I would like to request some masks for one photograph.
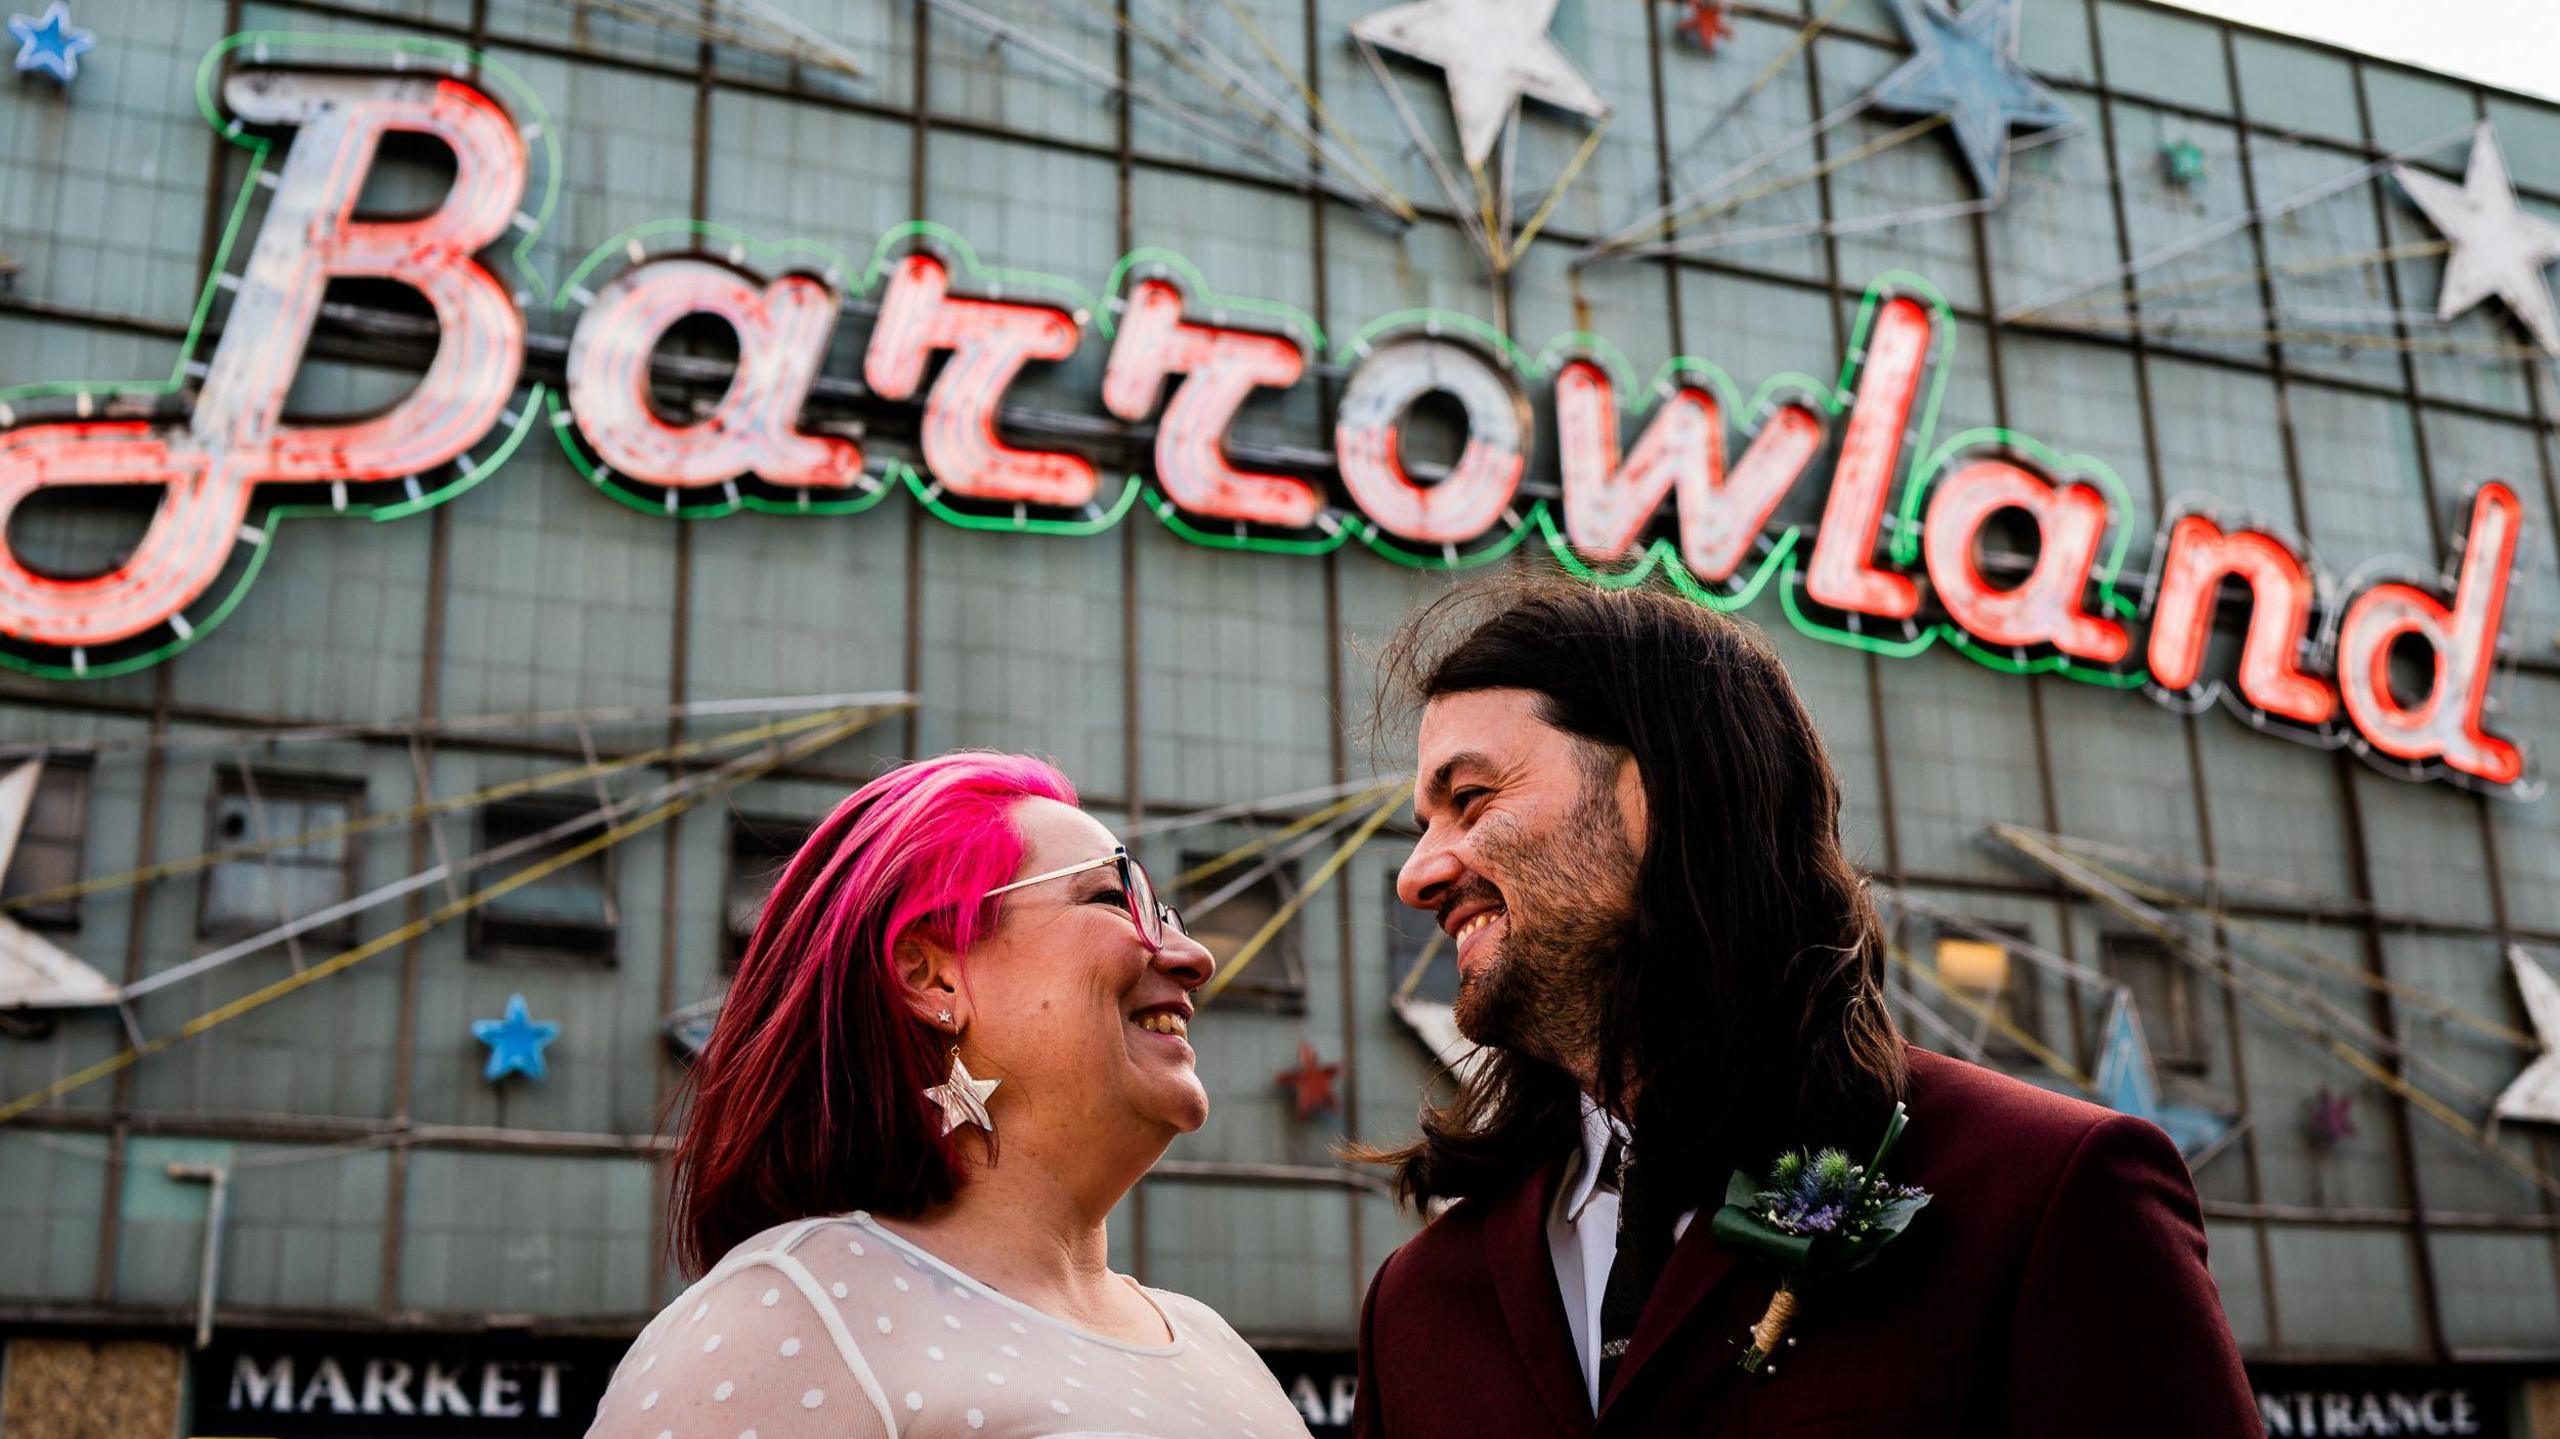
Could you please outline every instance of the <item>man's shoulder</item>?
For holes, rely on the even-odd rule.
[[[1966,1061],[1913,1047],[1907,1048],[1910,1124],[1901,1151],[1912,1166],[1933,1171],[1936,1179],[1970,1173],[1979,1179],[1985,1166],[2004,1177],[2020,1198],[2049,1196],[2068,1173],[2091,1166],[2130,1172],[2156,1169],[2184,1179],[2184,1166],[2173,1143],[2152,1123],[2079,1098],[2050,1090]]]
[[[1422,1290],[1439,1291],[1456,1282],[1485,1283],[1489,1230],[1499,1210],[1534,1201],[1534,1191],[1542,1191],[1553,1178],[1553,1163],[1493,1192],[1460,1199],[1428,1214],[1421,1229],[1387,1256],[1374,1282],[1383,1296],[1408,1286]]]

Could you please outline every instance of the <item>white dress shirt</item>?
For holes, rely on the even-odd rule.
[[[1597,1188],[1611,1138],[1627,1138],[1627,1128],[1585,1095],[1582,1100],[1582,1146],[1570,1161],[1547,1222],[1547,1238],[1561,1300],[1594,1413],[1598,1409],[1602,1302],[1615,1257],[1620,1200],[1617,1192]],[[1675,1223],[1675,1242],[1686,1232],[1697,1211],[1682,1212]]]

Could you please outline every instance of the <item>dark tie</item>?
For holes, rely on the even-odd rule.
[[[1630,1145],[1614,1137],[1602,1163],[1601,1186],[1617,1191],[1620,1202],[1615,1256],[1604,1291],[1600,1310],[1601,1350],[1597,1389],[1604,1403],[1649,1295],[1673,1248],[1674,1216],[1662,1213],[1642,1165],[1634,1163]]]

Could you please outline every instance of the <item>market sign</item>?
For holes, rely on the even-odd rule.
[[[1178,256],[1142,250],[1121,260],[1098,297],[1062,278],[988,269],[956,233],[922,222],[896,227],[859,263],[821,243],[767,243],[718,226],[666,221],[614,237],[550,291],[524,260],[557,192],[556,129],[523,84],[484,58],[437,44],[249,35],[223,41],[199,72],[205,115],[253,158],[196,331],[228,295],[213,353],[159,386],[40,385],[0,394],[1,523],[29,496],[59,486],[157,486],[163,495],[141,541],[108,572],[69,578],[39,571],[0,543],[0,660],[60,678],[128,672],[183,648],[237,604],[287,519],[318,512],[399,519],[477,485],[538,432],[608,497],[669,517],[853,514],[901,492],[951,524],[1019,533],[1090,535],[1142,511],[1194,544],[1270,553],[1321,554],[1352,544],[1422,569],[1481,564],[1535,538],[1565,567],[1608,585],[1659,574],[1698,603],[1733,609],[1768,594],[1805,634],[1899,658],[1946,643],[1987,667],[2141,691],[2188,712],[2217,703],[2255,726],[2323,747],[2349,746],[2390,772],[2531,796],[2526,754],[2486,721],[2524,510],[2505,480],[2482,482],[2443,573],[2361,569],[2340,585],[2278,524],[2204,505],[2167,516],[2147,581],[2128,593],[2129,494],[2107,466],[2003,429],[1935,434],[1955,333],[1947,307],[1919,277],[1889,273],[1869,292],[1838,378],[1780,377],[1746,400],[1711,363],[1680,357],[1643,382],[1601,339],[1571,334],[1534,355],[1474,318],[1425,310],[1387,316],[1330,346],[1312,319],[1283,305],[1218,294]],[[372,417],[298,424],[284,410],[328,287],[339,280],[390,282],[415,293],[433,315],[433,359],[404,399]],[[1106,474],[1092,442],[1030,443],[1044,418],[1006,399],[1023,374],[1099,350],[1099,405],[1143,445],[1124,474]],[[1326,355],[1344,376],[1331,443],[1257,463],[1230,431],[1249,400],[1301,386]],[[427,214],[385,221],[355,211],[388,136],[429,136],[455,158],[451,191]],[[1408,453],[1416,407],[1432,399],[1464,416],[1464,448],[1434,473]],[[570,330],[557,384],[528,378],[528,309],[548,303]],[[672,330],[707,315],[736,335],[734,364],[666,355]],[[1552,408],[1556,456],[1532,475],[1539,397]],[[2233,663],[2211,662],[2218,613],[2243,631]],[[285,63],[278,51],[317,45],[355,69]],[[670,383],[699,396],[689,410],[663,401]]]
[[[587,1430],[627,1342],[495,1332],[461,1335],[334,1331],[318,1332],[232,1330],[193,1356],[191,1434],[335,1439],[339,1436],[433,1436],[437,1439],[531,1439],[535,1436],[577,1436]]]

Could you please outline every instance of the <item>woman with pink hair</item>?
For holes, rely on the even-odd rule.
[[[1109,1268],[1105,1218],[1178,1135],[1203,1124],[1209,1107],[1187,1036],[1192,994],[1216,968],[1138,866],[1051,765],[1018,755],[965,751],[907,765],[868,784],[836,808],[789,864],[764,910],[692,1081],[676,1162],[671,1231],[679,1260],[702,1277],[648,1325],[619,1366],[589,1439],[923,1439],[977,1435],[1231,1436],[1304,1439],[1303,1422],[1254,1353],[1206,1305],[1130,1281]]]

